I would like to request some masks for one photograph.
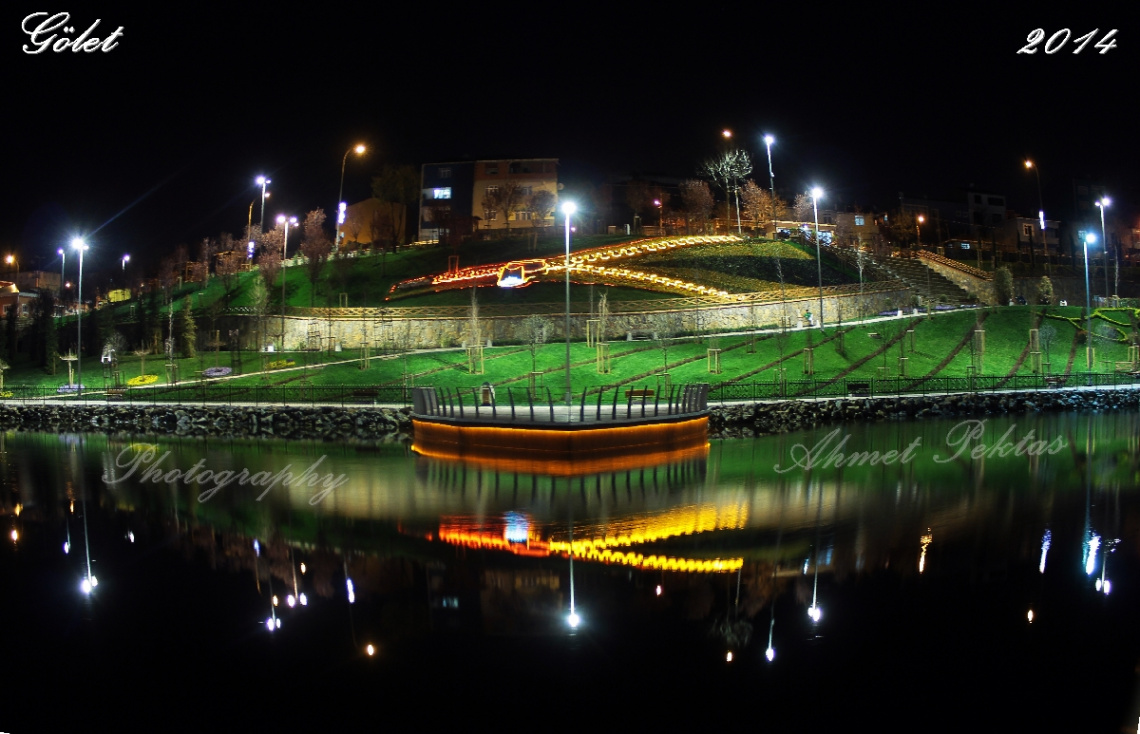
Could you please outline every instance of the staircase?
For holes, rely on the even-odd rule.
[[[922,298],[924,304],[941,301],[946,304],[955,305],[965,303],[968,296],[967,292],[925,265],[922,260],[915,258],[891,258],[876,260],[876,264],[888,271],[895,277],[902,280]]]

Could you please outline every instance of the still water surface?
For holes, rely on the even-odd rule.
[[[5,434],[0,449],[5,542],[0,553],[0,623],[6,703],[0,710],[0,731],[43,731],[78,723],[118,723],[128,730],[247,725],[260,731],[307,721],[423,729],[445,723],[564,728],[695,723],[815,730],[862,723],[885,730],[967,725],[983,730],[1134,731],[1140,714],[1140,600],[1136,592],[1140,416],[1081,414],[828,428],[746,441],[722,441],[651,467],[578,466],[577,474],[551,476],[500,457],[460,464],[425,459],[400,446],[116,439],[95,435]]]

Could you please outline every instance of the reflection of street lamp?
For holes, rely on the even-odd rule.
[[[287,237],[290,226],[298,226],[296,217],[291,217],[287,218],[283,213],[277,217],[277,223],[283,226],[284,232],[281,266],[282,289],[281,302],[281,352],[285,351],[285,324],[284,320],[285,310],[285,291],[286,277],[285,262],[287,250]]]
[[[346,151],[342,160],[342,168],[340,180],[340,188],[338,192],[338,204],[336,232],[334,244],[334,250],[339,250],[340,244],[340,232],[344,217],[343,187],[343,182],[348,154],[354,152],[358,155],[362,155],[366,149],[363,144],[359,144],[354,147]]]
[[[88,247],[81,238],[75,238],[72,242],[72,248],[79,252],[79,267],[77,285],[77,365],[78,369],[77,386],[77,395],[82,396],[82,355],[81,340],[82,332],[81,328],[82,302],[82,285],[83,253]]]
[[[570,201],[563,203],[562,210],[565,216],[565,292],[566,310],[565,314],[566,372],[566,379],[565,398],[568,410],[568,420],[570,415],[569,411],[571,406],[571,378],[570,339],[570,249],[571,227],[571,216],[576,210],[576,205]]]
[[[1105,209],[1111,202],[1108,196],[1104,196],[1094,203],[1100,211],[1100,215],[1102,228],[1102,239],[1104,254],[1104,260],[1105,284],[1106,288],[1105,299],[1109,298],[1108,273],[1108,249],[1107,240],[1105,232],[1105,217],[1104,215]]]
[[[822,276],[821,253],[818,222],[818,200],[823,194],[822,189],[818,187],[814,187],[811,191],[813,203],[813,210],[815,221],[815,237],[817,248],[817,265],[819,284],[819,303],[820,327],[822,330],[824,323],[823,295],[822,286]]]

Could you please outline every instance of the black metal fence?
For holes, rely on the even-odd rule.
[[[627,386],[596,388],[567,396],[544,387],[532,390],[525,388],[502,388],[498,392],[488,384],[473,388],[444,388],[424,387],[414,388],[413,413],[417,415],[465,419],[483,419],[543,422],[612,421],[654,417],[680,416],[701,413],[708,409],[709,384],[700,383],[688,385],[674,385],[663,389]]]
[[[0,403],[74,404],[79,401],[134,405],[199,404],[372,406],[376,405],[413,406],[413,387],[400,385],[367,385],[333,386],[292,385],[276,386],[189,382],[169,386],[84,389],[81,399],[76,393],[49,387],[8,385],[0,393]],[[872,397],[911,394],[916,395],[1069,389],[1081,387],[1115,388],[1140,385],[1140,375],[1127,373],[1078,373],[1069,375],[1040,375],[909,378],[854,378],[721,383],[703,386],[705,400],[714,402],[774,400],[798,398]],[[573,395],[570,402],[575,414],[587,418],[622,412],[648,416],[700,410],[693,401],[699,399],[691,391],[699,385],[626,385],[591,388]],[[462,412],[525,410],[550,414],[557,407],[565,415],[567,402],[564,393],[540,386],[535,392],[524,387],[498,388],[498,395],[484,396],[485,386],[456,388],[435,388],[440,402]]]

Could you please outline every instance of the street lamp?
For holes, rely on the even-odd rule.
[[[62,301],[63,295],[65,272],[65,250],[62,248],[58,248],[57,251],[61,258],[61,280],[60,297]]]
[[[284,234],[281,267],[282,288],[281,303],[281,352],[285,352],[285,324],[284,320],[285,310],[285,290],[286,278],[285,263],[287,248],[287,239],[290,226],[298,226],[296,216],[287,218],[283,213],[277,217],[277,224],[284,226]]]
[[[1039,199],[1039,223],[1041,231],[1043,254],[1046,258],[1046,265],[1049,266],[1049,259],[1045,217],[1043,209],[1043,202],[1039,169],[1032,160],[1025,160],[1025,168],[1034,170],[1037,180]]]
[[[82,395],[82,349],[81,344],[82,328],[81,324],[82,308],[82,285],[83,253],[89,248],[81,238],[74,238],[71,244],[73,249],[77,250],[79,254],[79,271],[77,283],[77,363],[78,370],[76,391],[78,396]]]
[[[1086,371],[1091,373],[1092,366],[1091,355],[1091,301],[1089,285],[1088,250],[1088,245],[1097,241],[1094,233],[1087,233],[1084,239],[1084,260],[1086,300]]]
[[[264,176],[260,176],[256,179],[256,183],[260,185],[262,190],[261,197],[261,212],[259,220],[259,231],[264,232],[264,210],[265,200],[268,195],[266,191],[266,186],[272,181]]]
[[[820,245],[818,219],[818,200],[823,194],[821,187],[815,187],[810,191],[813,202],[813,210],[815,221],[815,237],[817,248],[817,265],[819,288],[819,298],[820,326],[821,330],[823,329],[824,319],[822,279],[821,249]]]
[[[763,140],[766,145],[767,151],[768,164],[770,181],[770,193],[773,216],[773,229],[772,238],[775,239],[776,235],[776,213],[774,189],[774,177],[772,165],[771,148],[776,139],[769,134],[764,136]]]
[[[121,259],[122,265],[122,270],[125,271],[125,267],[126,263],[130,261],[130,255],[125,253]]]
[[[19,262],[17,258],[13,255],[10,254],[5,257],[5,262],[10,266],[14,264],[16,269],[16,277],[17,291],[19,288],[18,284],[19,268]]]
[[[354,152],[358,155],[362,155],[366,149],[363,144],[359,144],[354,147],[346,151],[342,160],[342,168],[340,180],[340,188],[338,192],[338,205],[336,232],[334,244],[334,250],[339,250],[340,244],[340,232],[344,217],[344,208],[345,204],[342,200],[343,194],[343,182],[347,158],[350,153]]]
[[[917,249],[922,250],[921,241],[921,225],[925,220],[924,216],[920,214],[917,216],[916,221],[917,245]]]
[[[1100,211],[1101,224],[1102,230],[1102,239],[1104,254],[1104,260],[1105,284],[1106,288],[1105,299],[1107,300],[1109,296],[1108,275],[1108,246],[1105,231],[1105,217],[1104,213],[1107,206],[1111,204],[1111,200],[1107,196],[1103,196],[1094,203]]]
[[[566,374],[565,398],[567,405],[569,420],[571,404],[571,369],[570,346],[570,249],[571,227],[571,216],[576,210],[576,205],[568,201],[561,206],[565,217],[565,299],[566,307],[565,316]]]
[[[740,214],[739,197],[739,190],[735,173],[736,169],[734,164],[732,172],[733,174],[732,182],[733,192],[736,198],[736,204],[738,235],[742,233]],[[726,128],[722,133],[723,137],[727,140],[731,139],[732,132]],[[730,203],[726,200],[726,209]],[[728,192],[726,190],[726,197]],[[731,160],[735,161],[735,158]]]
[[[659,214],[659,223],[658,236],[664,236],[663,223],[663,203],[661,199],[654,199],[654,206],[658,208]]]

